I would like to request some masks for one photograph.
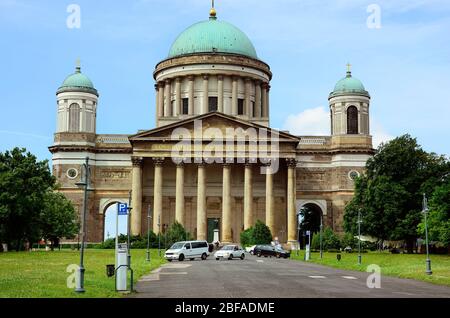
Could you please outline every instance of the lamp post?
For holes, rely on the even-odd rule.
[[[150,262],[150,222],[152,218],[151,215],[151,208],[149,205],[148,209],[147,222],[147,242],[146,261],[149,262]]]
[[[297,256],[299,256],[299,252],[301,243],[300,239],[301,240],[300,232],[301,228],[301,214],[299,210],[297,213],[297,229],[298,243],[297,252]]]
[[[161,224],[160,223],[161,216],[159,213],[158,218],[158,224],[157,224],[159,232],[158,237],[158,254],[160,258],[161,256],[161,227],[160,229]]]
[[[132,211],[131,203],[132,191],[129,191],[129,203],[127,209],[128,210],[127,223],[128,227],[127,228],[127,250],[128,256],[127,254],[128,264],[128,268],[131,269],[131,255],[130,251],[131,247],[130,242],[131,224],[131,215]]]
[[[426,261],[426,273],[427,275],[431,275],[432,274],[431,265],[431,261],[429,257],[429,248],[428,235],[427,216],[429,210],[428,207],[427,199],[425,194],[423,194],[423,212],[425,216],[425,223],[426,249],[427,258]]]
[[[358,226],[358,265],[360,265],[362,264],[361,247],[361,225],[362,221],[361,216],[361,208],[359,208],[358,213],[358,222],[357,220]]]
[[[322,241],[323,233],[322,235],[323,231],[323,216],[321,211],[320,213],[320,259],[323,259],[323,245]]]
[[[76,287],[75,292],[80,293],[85,293],[84,284],[84,275],[85,271],[84,264],[84,249],[85,245],[86,223],[87,206],[88,196],[88,191],[92,191],[89,187],[90,174],[89,161],[89,157],[86,157],[85,162],[83,165],[84,171],[85,171],[83,180],[75,184],[84,190],[83,209],[82,219],[81,240],[80,260],[79,273],[79,279]]]

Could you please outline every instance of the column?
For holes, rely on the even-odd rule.
[[[166,80],[165,83],[165,112],[166,116],[171,117],[172,115],[171,95],[171,82],[170,80]]]
[[[206,177],[205,172],[206,168],[204,164],[198,164],[198,174],[197,197],[197,240],[207,240],[207,225],[206,202]]]
[[[238,77],[234,76],[233,75],[232,82],[232,115],[235,116],[238,114]]]
[[[132,197],[131,202],[132,206],[131,215],[131,235],[141,235],[141,227],[142,195],[142,170],[143,158],[137,157],[132,157]]]
[[[176,221],[185,226],[185,209],[184,186],[184,165],[185,164],[181,163],[176,166],[176,210],[175,217]]]
[[[222,210],[222,236],[221,241],[225,243],[229,243],[233,242],[232,231],[232,223],[231,200],[231,165],[227,164],[223,164],[223,196],[222,205],[223,203]]]
[[[268,118],[269,118],[270,110],[270,91],[271,87],[268,83],[266,93],[266,102],[265,117]]]
[[[252,167],[251,163],[247,162],[245,166],[244,185],[244,230],[248,229],[254,225],[253,200],[253,184]]]
[[[179,76],[177,79],[176,77],[175,94],[176,94],[175,99],[175,107],[173,116],[176,117],[180,114],[182,113],[181,108],[181,79]]]
[[[262,94],[261,85],[261,81],[257,80],[255,84],[256,89],[255,104],[255,117],[259,118],[262,117],[262,105],[261,100]]]
[[[188,114],[190,115],[194,115],[194,83],[195,77],[193,76],[189,76],[188,79],[189,82],[188,87]]]
[[[218,75],[218,111],[223,113],[224,111],[224,86],[223,82],[224,78],[223,75]]]
[[[253,117],[253,113],[251,105],[251,84],[252,82],[250,78],[246,78],[245,81],[245,112],[248,117],[251,118]]]
[[[295,159],[288,159],[287,162],[287,214],[288,242],[297,242],[297,228],[296,205],[296,167],[297,163]]]
[[[270,229],[273,236],[277,236],[275,232],[275,226],[274,203],[274,199],[273,178],[274,174],[270,165],[267,165],[266,176],[266,224],[269,228]]]
[[[164,111],[164,82],[158,82],[159,91],[158,96],[159,99],[158,104],[158,108],[161,115],[161,117],[167,116],[166,115]]]
[[[201,114],[204,114],[208,112],[209,110],[209,91],[208,93],[209,85],[209,79],[208,75],[203,75],[203,94],[202,105]]]
[[[267,83],[263,83],[262,86],[262,112],[261,116],[264,118],[268,117],[267,116],[267,110],[268,106],[267,97],[267,89],[268,85]]]
[[[154,85],[155,89],[156,93],[155,92],[156,98],[156,102],[155,104],[156,108],[156,112],[157,122],[159,118],[163,116],[162,115],[160,111],[159,102],[159,88],[158,84],[156,84]]]
[[[156,235],[160,232],[160,228],[162,223],[162,208],[163,210],[162,202],[163,196],[162,192],[163,178],[163,166],[164,158],[154,158],[154,196],[153,219],[153,231]]]

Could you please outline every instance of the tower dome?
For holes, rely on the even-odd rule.
[[[67,77],[64,81],[60,88],[58,89],[57,94],[65,92],[74,92],[74,91],[91,93],[98,96],[98,93],[93,84],[91,80],[85,75],[81,71],[81,67],[77,65],[75,72]]]
[[[227,22],[218,20],[216,16],[216,11],[212,8],[209,20],[199,22],[191,26],[181,33],[172,45],[169,54],[169,58],[185,55],[199,53],[216,53],[235,54],[247,56],[256,59],[258,58],[255,48],[247,35],[238,28]]]
[[[352,73],[350,69],[350,65],[348,65],[348,69],[346,77],[345,77],[337,82],[333,91],[330,95],[330,97],[332,97],[342,95],[355,94],[359,95],[370,96],[368,92],[366,90],[362,82],[358,79],[352,76]]]

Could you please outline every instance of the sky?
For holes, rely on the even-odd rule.
[[[215,0],[218,17],[234,24],[247,34],[256,48],[259,58],[270,64],[274,77],[271,84],[271,127],[303,135],[330,135],[328,96],[337,81],[345,76],[346,64],[351,62],[354,76],[361,80],[371,95],[371,130],[375,144],[409,132],[428,151],[450,155],[449,129],[450,109],[450,1],[444,0],[324,0]],[[156,64],[166,57],[175,38],[191,24],[208,18],[210,0],[135,0],[119,1],[97,0],[0,0],[0,33],[1,101],[0,152],[17,146],[25,147],[42,159],[52,159],[47,147],[51,145],[56,123],[56,91],[67,75],[73,73],[76,59],[81,59],[82,71],[91,78],[100,94],[97,125],[97,133],[132,134],[142,129],[150,129],[154,127],[155,105],[153,71]],[[80,28],[67,28],[68,8],[72,3],[78,5],[81,11]],[[380,9],[379,19],[373,20],[373,5]],[[377,22],[377,28],[367,22]]]

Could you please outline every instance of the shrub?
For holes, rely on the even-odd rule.
[[[355,237],[350,233],[345,233],[341,241],[342,248],[351,247],[353,250],[358,248],[358,239]]]
[[[240,233],[240,242],[243,247],[246,247],[254,245],[253,242],[253,236],[254,228],[252,227]]]
[[[258,220],[256,223],[252,232],[253,243],[254,245],[263,244],[270,244],[272,240],[272,235],[270,230],[267,225],[265,225],[262,221]]]
[[[259,219],[254,226],[242,232],[240,236],[241,245],[245,247],[246,246],[259,245],[270,244],[272,241],[272,235],[269,228],[261,221]]]
[[[325,250],[329,250],[334,249],[332,250],[337,250],[341,248],[341,243],[339,237],[335,234],[331,228],[327,228],[324,230],[323,237],[323,249]]]

